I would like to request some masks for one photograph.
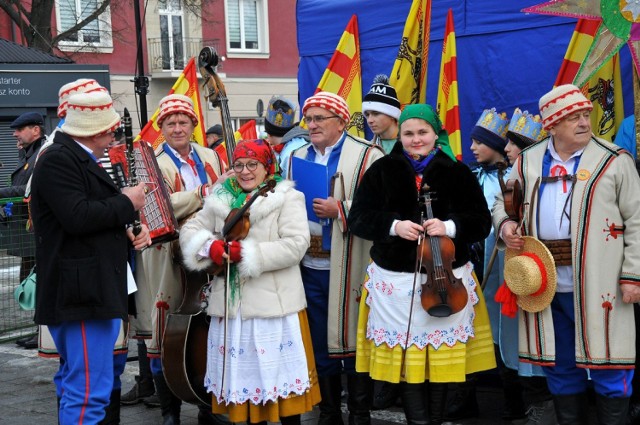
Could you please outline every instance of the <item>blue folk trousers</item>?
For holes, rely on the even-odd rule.
[[[577,367],[575,359],[575,326],[573,293],[556,293],[551,304],[555,337],[556,359],[555,367],[543,367],[547,380],[550,392],[554,395],[569,395],[583,393],[587,390],[590,376],[596,393],[606,397],[615,398],[630,397],[632,390],[631,383],[634,371],[630,369],[586,369]]]
[[[111,392],[114,386],[114,361],[113,348],[122,324],[120,319],[71,321],[56,325],[48,326],[61,358],[60,367],[56,380],[57,392],[61,396],[59,414],[60,425],[95,425],[104,417],[106,408],[109,403]]]

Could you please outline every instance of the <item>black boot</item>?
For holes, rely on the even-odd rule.
[[[586,393],[578,393],[580,394],[566,395],[554,395],[553,399],[558,425],[588,425],[588,403]]]
[[[503,367],[499,372],[503,387],[504,401],[504,407],[501,419],[509,421],[526,417],[526,412],[523,397],[523,388],[519,380],[518,373],[516,370]]]
[[[280,417],[280,421],[282,425],[301,425],[301,416],[299,415],[291,415],[293,416]]]
[[[135,377],[135,383],[131,390],[121,396],[121,403],[124,405],[133,405],[142,401],[146,398],[155,394],[155,388],[150,367],[150,362],[147,354],[146,345],[143,340],[138,340],[137,346],[139,369],[139,375]]]
[[[400,397],[400,384],[391,383],[387,382],[378,382],[379,390],[375,393],[372,405],[372,410],[382,410],[390,408],[399,405],[398,400]],[[377,387],[374,383],[374,389]]]
[[[429,382],[428,385],[429,413],[429,425],[441,425],[445,420],[445,415],[447,396],[448,384],[444,383],[433,383]]]
[[[599,425],[625,425],[630,398],[627,397],[623,398],[612,398],[597,394],[596,398],[597,414]]]
[[[179,399],[172,393],[167,384],[163,374],[153,375],[153,378],[158,396],[161,404],[161,411],[163,419],[163,425],[179,425],[180,423],[181,400]]]
[[[405,382],[401,382],[399,385],[403,408],[406,417],[407,425],[428,425],[428,398],[427,385],[426,383],[418,384],[409,384]]]
[[[356,373],[347,374],[347,385],[348,397],[347,404],[349,412],[349,425],[371,425],[370,413],[373,397],[373,381],[367,373]]]
[[[474,375],[466,375],[466,382],[457,383],[455,389],[452,399],[449,404],[445,414],[445,418],[450,421],[476,417],[479,415],[479,410],[476,395],[476,389],[477,377]]]
[[[120,425],[120,412],[121,394],[121,390],[119,389],[117,390],[113,390],[110,396],[110,402],[105,411],[105,417],[100,421],[98,425]]]
[[[231,422],[223,415],[213,414],[210,407],[202,405],[198,405],[198,413],[197,417],[198,421],[198,425],[231,425]]]
[[[321,395],[321,399],[319,406],[320,414],[318,420],[317,425],[343,425],[341,406],[341,394],[342,390],[341,375],[337,374],[318,378]]]

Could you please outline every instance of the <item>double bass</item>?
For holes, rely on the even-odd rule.
[[[422,285],[421,300],[421,305],[428,314],[435,317],[447,317],[462,310],[468,304],[468,292],[462,281],[453,274],[452,265],[455,258],[455,246],[451,239],[445,236],[430,236],[426,235],[419,242],[417,250],[416,266],[416,273],[424,270],[427,275],[427,281]],[[434,219],[431,205],[432,197],[426,185],[423,197],[428,219]]]
[[[206,272],[189,272],[183,271],[186,275],[183,301],[176,311],[168,315],[162,346],[162,365],[167,384],[173,393],[183,401],[195,404],[211,405],[211,394],[208,394],[204,384],[207,360],[207,343],[209,324],[209,318],[204,310],[205,289],[210,282],[210,275]],[[212,106],[220,108],[228,164],[232,164],[232,157],[235,146],[235,142],[225,88],[215,70],[219,60],[216,50],[212,47],[204,47],[199,54],[198,61],[206,92],[205,96]],[[243,218],[244,214],[236,218]]]

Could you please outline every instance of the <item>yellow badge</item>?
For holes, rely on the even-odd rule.
[[[30,164],[26,163],[23,168],[23,170],[27,170],[29,166],[29,165]]]
[[[590,173],[588,170],[584,169],[579,169],[581,170],[578,170],[576,175],[578,180],[584,181],[590,178]]]

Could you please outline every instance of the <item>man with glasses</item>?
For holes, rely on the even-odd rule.
[[[350,206],[361,177],[374,161],[384,156],[384,151],[364,140],[352,136],[345,131],[351,117],[348,106],[340,96],[327,92],[319,92],[305,101],[303,108],[304,120],[309,130],[310,142],[294,151],[292,155],[325,166],[330,177],[328,192],[330,196],[325,199],[313,198],[313,211],[324,225],[310,220],[311,247],[303,259],[301,267],[308,307],[310,326],[322,398],[318,424],[331,425],[342,423],[341,406],[341,374],[343,370],[347,373],[348,405],[351,424],[369,424],[373,385],[368,375],[355,372],[356,329],[359,299],[371,243],[353,236],[347,229],[347,220]],[[296,177],[295,162],[291,163],[289,175]]]
[[[156,150],[157,161],[170,196],[170,201],[179,224],[183,223],[201,208],[211,186],[224,178],[220,157],[216,152],[193,142],[193,133],[198,121],[191,98],[183,95],[171,94],[160,100],[160,110],[157,121],[165,140]],[[161,361],[162,343],[167,317],[179,307],[183,299],[185,284],[185,274],[180,265],[175,259],[181,255],[173,250],[178,247],[167,241],[144,251],[138,257],[143,261],[137,261],[136,273],[138,288],[136,295],[137,318],[133,323],[138,337],[152,338],[147,340],[147,351],[165,425],[180,423],[181,402],[169,389],[164,376]],[[222,418],[214,417],[208,407],[199,406],[198,424],[215,424],[228,423]]]

